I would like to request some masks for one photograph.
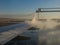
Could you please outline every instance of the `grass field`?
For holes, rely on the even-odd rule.
[[[2,26],[6,26],[18,23],[23,22],[25,21],[23,20],[16,19],[8,18],[0,18],[0,28]]]

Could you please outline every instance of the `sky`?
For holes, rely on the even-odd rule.
[[[2,14],[7,15],[5,14],[12,15],[24,15],[31,14],[35,12],[37,8],[51,8],[60,7],[60,0],[0,0],[0,16]]]

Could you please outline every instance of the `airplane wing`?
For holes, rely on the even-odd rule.
[[[0,44],[4,44],[12,39],[18,35],[28,30],[28,28],[32,27],[28,24],[26,23],[22,23],[14,25],[3,27],[0,28],[1,29],[5,31],[0,31],[1,32],[0,35]],[[13,30],[13,28],[14,28],[14,29]]]

